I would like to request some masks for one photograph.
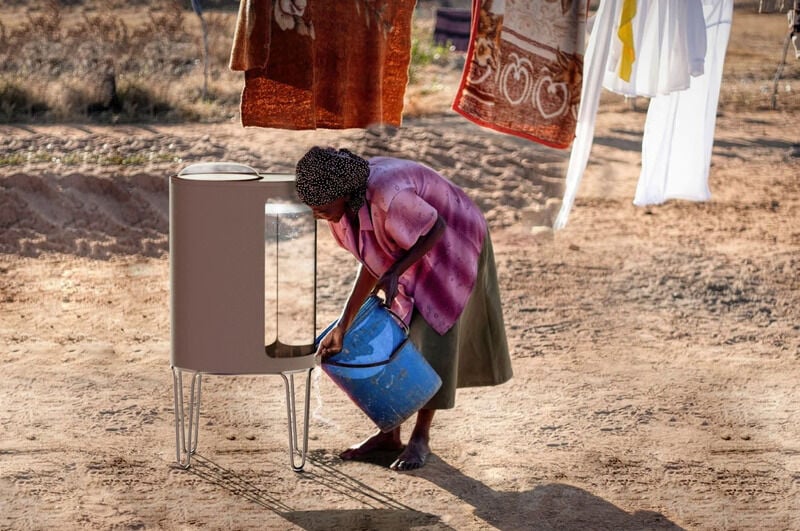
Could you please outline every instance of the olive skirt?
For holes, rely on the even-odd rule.
[[[474,288],[461,315],[455,324],[443,336],[435,331],[415,309],[409,327],[409,338],[442,379],[442,385],[438,392],[423,408],[428,409],[448,409],[454,407],[456,388],[498,385],[509,380],[512,375],[511,364],[504,324],[494,255],[490,237],[487,232],[479,259],[477,276]]]

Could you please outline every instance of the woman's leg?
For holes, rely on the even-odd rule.
[[[356,460],[375,451],[389,451],[402,449],[403,447],[400,437],[400,427],[388,432],[384,432],[380,431],[341,453],[340,456],[343,460]]]
[[[423,466],[430,453],[429,441],[430,437],[430,428],[436,409],[421,409],[417,415],[417,420],[413,431],[407,445],[401,454],[390,466],[391,469],[401,471],[417,469]]]

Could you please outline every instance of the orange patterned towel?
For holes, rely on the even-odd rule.
[[[342,128],[360,128],[379,123],[400,126],[411,51],[411,19],[416,0],[241,0],[230,64],[232,69],[245,71],[245,85],[241,100],[241,125],[289,129]]]
[[[472,121],[497,131],[522,137],[556,148],[569,148],[574,136],[581,93],[587,0],[473,0],[473,16],[470,45],[463,76],[452,108]]]

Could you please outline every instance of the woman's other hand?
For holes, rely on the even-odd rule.
[[[317,353],[323,359],[340,352],[343,346],[344,331],[341,327],[337,325],[322,339],[318,348]]]
[[[398,292],[399,277],[410,267],[424,256],[441,238],[444,234],[446,228],[446,224],[443,218],[439,214],[432,228],[425,234],[421,236],[411,248],[407,251],[391,266],[387,270],[377,281],[373,293],[382,290],[386,298],[385,303],[387,306],[391,305]]]
[[[373,292],[383,291],[385,298],[385,305],[390,306],[397,295],[398,291],[398,275],[393,267],[390,267],[378,280],[374,289]]]

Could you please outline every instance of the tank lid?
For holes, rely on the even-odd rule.
[[[261,177],[256,170],[249,166],[242,164],[230,162],[203,162],[189,165],[178,173],[178,177],[183,179],[213,181],[245,181],[256,180]]]

